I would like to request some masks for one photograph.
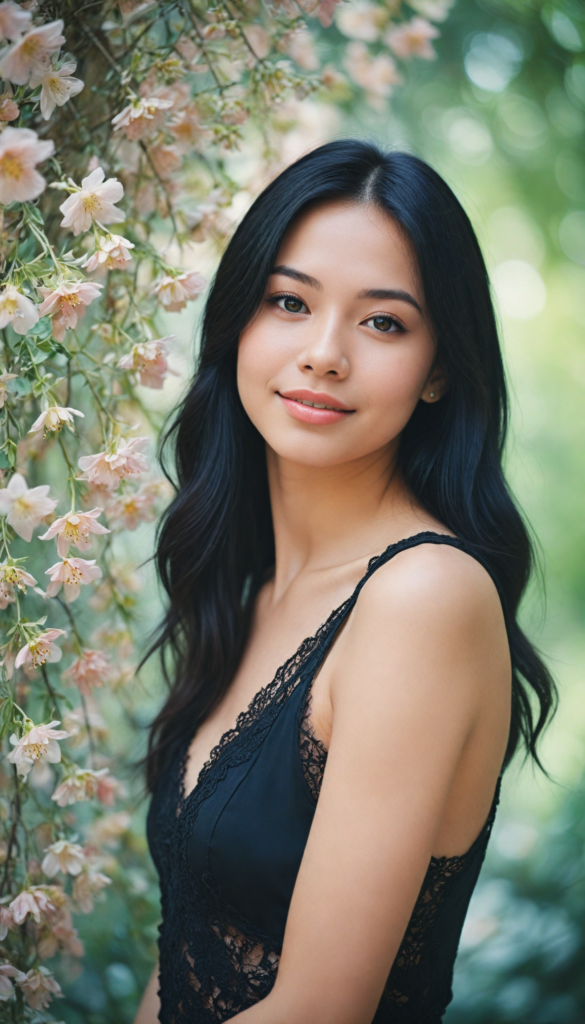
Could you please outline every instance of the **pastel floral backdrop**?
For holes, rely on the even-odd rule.
[[[203,263],[210,268],[251,196],[286,157],[286,141],[314,99],[331,110],[358,92],[377,111],[404,80],[412,57],[430,62],[450,0],[361,1],[336,10],[338,0],[239,0],[151,2],[136,0],[1,0],[0,5],[0,599],[0,789],[0,1016],[9,1021],[49,1021],[64,992],[84,972],[84,944],[77,933],[83,915],[107,914],[112,949],[123,934],[133,945],[139,978],[152,959],[157,908],[141,831],[131,826],[137,788],[127,767],[127,735],[139,733],[147,718],[143,684],[136,668],[150,619],[139,563],[147,561],[153,546],[133,541],[172,496],[172,487],[156,467],[156,443],[166,408],[156,397],[174,382],[177,395],[187,375],[184,340],[166,332],[168,315],[189,309],[206,289]],[[113,1003],[106,1019],[128,1020],[133,994],[121,963],[108,976]],[[324,62],[315,39],[326,39],[335,15],[344,46]]]

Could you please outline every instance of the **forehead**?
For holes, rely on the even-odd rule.
[[[331,201],[311,208],[300,215],[287,231],[277,257],[277,264],[286,264],[317,278],[324,284],[351,280],[354,290],[388,287],[401,287],[415,294],[421,291],[418,279],[418,270],[411,244],[403,228],[388,214],[374,204]]]

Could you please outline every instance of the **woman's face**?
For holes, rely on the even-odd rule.
[[[280,458],[322,468],[365,457],[385,449],[391,452],[419,400],[436,401],[444,390],[441,375],[433,370],[436,346],[431,328],[424,315],[424,299],[410,245],[394,221],[374,205],[330,202],[304,213],[286,234],[258,312],[241,334],[238,356],[238,390],[246,412],[269,446]]]

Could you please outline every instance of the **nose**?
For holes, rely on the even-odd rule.
[[[316,321],[309,327],[309,336],[305,336],[303,346],[297,357],[297,365],[302,371],[314,373],[318,377],[330,376],[340,380],[348,376],[350,366],[343,342],[343,329],[334,315],[329,317],[325,323]]]

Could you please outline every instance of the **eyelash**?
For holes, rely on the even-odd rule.
[[[280,300],[285,299],[291,299],[294,301],[300,302],[307,310],[306,304],[300,298],[300,297],[292,293],[278,293],[267,298],[266,301],[271,305],[277,305]],[[290,312],[286,310],[282,311]]]
[[[366,321],[362,321],[367,325],[371,321],[377,318],[382,318],[390,321],[395,327],[395,331],[376,331],[376,333],[386,334],[397,333],[404,333],[406,329],[402,323],[394,316],[390,314],[375,314],[374,316],[370,316]],[[294,301],[301,302],[303,306],[307,309],[306,305],[300,297],[292,293],[278,293],[267,298],[266,302],[275,307],[281,299],[293,299]],[[283,310],[285,313],[290,311]],[[299,314],[290,314],[294,316]]]

